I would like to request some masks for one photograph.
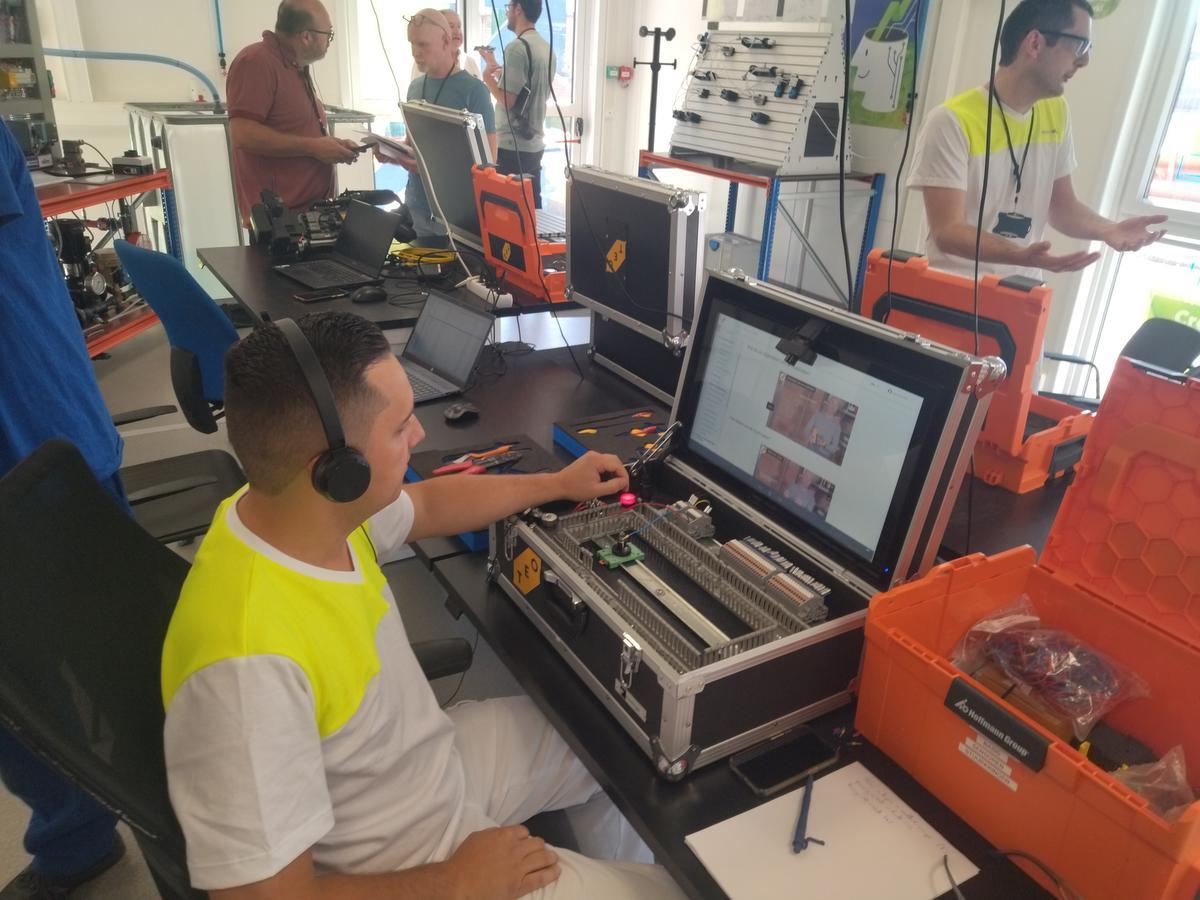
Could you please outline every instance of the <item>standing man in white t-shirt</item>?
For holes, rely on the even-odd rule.
[[[1076,198],[1070,177],[1076,165],[1068,107],[1063,97],[1066,82],[1090,61],[1093,10],[1087,0],[1022,0],[1003,24],[1000,61],[991,90],[993,102],[989,176],[979,248],[980,274],[1025,275],[1040,279],[1043,270],[1059,272],[1083,269],[1101,256],[1089,250],[1057,254],[1043,236],[1047,224],[1067,237],[1103,241],[1117,251],[1136,250],[1161,238],[1165,231],[1150,229],[1166,216],[1141,216],[1117,222],[1099,215]],[[950,99],[930,113],[920,135],[908,187],[922,191],[928,223],[926,250],[933,268],[973,277],[990,92],[985,84]]]

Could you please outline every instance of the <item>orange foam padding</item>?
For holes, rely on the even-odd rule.
[[[562,271],[546,272],[542,259],[554,256],[565,257],[566,247],[563,242],[541,241],[537,238],[536,215],[531,181],[518,176],[502,175],[494,167],[474,166],[472,172],[476,202],[485,256],[494,267],[506,288],[511,286],[547,302],[566,302],[566,273]]]
[[[987,275],[979,280],[979,306],[980,331],[978,354],[1001,356],[1008,366],[1008,377],[995,392],[975,453],[976,477],[1019,494],[1041,487],[1048,477],[1069,472],[1050,471],[1057,447],[1088,433],[1094,416],[1068,404],[1037,396],[1032,385],[1041,353],[1052,293],[1044,284],[1026,290],[1002,285],[1000,275]],[[946,313],[949,322],[893,305],[887,316],[888,324],[969,353],[975,353],[973,280],[929,268],[926,258],[914,256],[904,261],[894,261],[891,268],[891,294],[929,304]],[[878,306],[888,293],[888,259],[883,248],[870,253],[862,294],[862,315],[879,319]],[[1031,413],[1055,423],[1026,437],[1026,424]]]
[[[1194,899],[1200,889],[1200,801],[1172,822],[1162,819],[1146,802],[1018,710],[1011,712],[1050,740],[1044,768],[1037,772],[1008,757],[1008,784],[967,756],[964,746],[985,739],[943,704],[952,679],[959,677],[1003,703],[982,684],[958,671],[949,660],[956,643],[974,622],[1027,593],[1047,626],[1065,629],[1144,678],[1150,696],[1122,702],[1104,719],[1108,725],[1149,745],[1157,755],[1182,744],[1192,785],[1200,771],[1200,725],[1195,695],[1200,683],[1200,382],[1162,380],[1121,359],[1039,564],[1027,546],[990,557],[976,555],[944,564],[920,580],[875,597],[870,604],[856,725],[863,733],[996,846],[1023,850],[1039,858],[1089,900],[1144,898]],[[1039,871],[1025,869],[1054,892]]]

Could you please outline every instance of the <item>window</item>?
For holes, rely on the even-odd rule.
[[[552,83],[553,95],[548,101],[544,124],[545,150],[542,165],[542,185],[543,205],[561,209],[565,207],[565,194],[564,123],[569,131],[578,111],[577,102],[581,93],[575,74],[577,68],[576,39],[576,0],[546,0],[541,17],[536,24],[537,32],[551,44],[555,57],[555,75]],[[505,26],[504,0],[474,0],[478,7],[478,28],[475,33],[484,36],[483,44],[493,48],[497,61],[502,62],[501,46],[515,40],[515,35]]]
[[[407,25],[405,17],[417,8],[382,0],[356,0],[352,25],[357,41],[352,61],[353,106],[376,116],[373,131],[390,137],[403,138],[406,133],[398,105],[405,97],[414,73],[412,52],[407,37]],[[376,163],[376,188],[394,190],[402,199],[408,178],[408,171],[397,165]],[[457,3],[431,3],[435,8],[456,9],[463,15]],[[470,42],[470,36],[464,34],[464,44]]]
[[[1076,347],[1095,360],[1105,385],[1124,345],[1147,318],[1168,318],[1193,327],[1200,327],[1200,29],[1196,28],[1200,0],[1189,0],[1159,8],[1161,28],[1156,39],[1152,28],[1153,56],[1147,61],[1148,79],[1139,117],[1131,120],[1138,130],[1117,207],[1109,215],[1116,219],[1153,214],[1167,214],[1166,238],[1135,253],[1106,252],[1095,273],[1089,298],[1075,311],[1072,327],[1078,331]],[[1056,387],[1081,392],[1086,373],[1076,367],[1061,367]]]
[[[1184,72],[1174,98],[1174,103],[1160,144],[1155,166],[1144,199],[1156,205],[1200,215],[1200,28],[1194,32]]]

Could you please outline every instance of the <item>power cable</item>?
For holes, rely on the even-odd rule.
[[[380,19],[376,6],[375,0],[370,0],[370,4],[374,18],[378,37],[383,54],[393,81],[398,99],[398,107],[402,101],[400,99],[401,91],[386,45],[383,35]]]
[[[908,114],[906,126],[906,133],[902,153],[895,177],[894,192],[894,212],[891,232],[890,251],[888,259],[886,275],[886,302],[890,307],[892,292],[892,270],[896,248],[898,229],[902,175],[909,151],[913,122],[916,113],[917,87],[919,75],[922,14],[923,0],[917,0],[914,20],[914,35],[913,74],[907,101]]]
[[[843,36],[844,46],[843,98],[839,148],[839,218],[847,281],[847,296],[850,308],[854,310],[856,300],[855,281],[852,273],[846,223],[845,191],[846,185],[846,145],[849,121],[850,89],[850,31],[852,14],[851,7],[851,0],[845,0],[844,7],[845,16]]]
[[[979,274],[981,247],[987,190],[990,174],[990,164],[993,115],[994,81],[996,76],[1001,38],[1006,9],[1006,0],[1000,0],[1000,9],[994,37],[989,80],[987,88],[988,93],[981,191],[977,219],[972,296],[974,356],[978,357],[980,352],[979,307]],[[970,553],[973,512],[973,500],[975,476],[974,456],[972,452],[969,469],[967,492],[967,517],[963,550],[965,556]]]

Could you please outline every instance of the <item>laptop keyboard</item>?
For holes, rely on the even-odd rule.
[[[305,281],[315,288],[337,287],[350,282],[358,282],[364,279],[363,274],[340,263],[329,260],[313,260],[305,263],[302,270]]]
[[[419,402],[426,399],[430,399],[447,394],[447,390],[453,390],[453,386],[433,376],[413,367],[405,367],[414,395],[414,402]]]

